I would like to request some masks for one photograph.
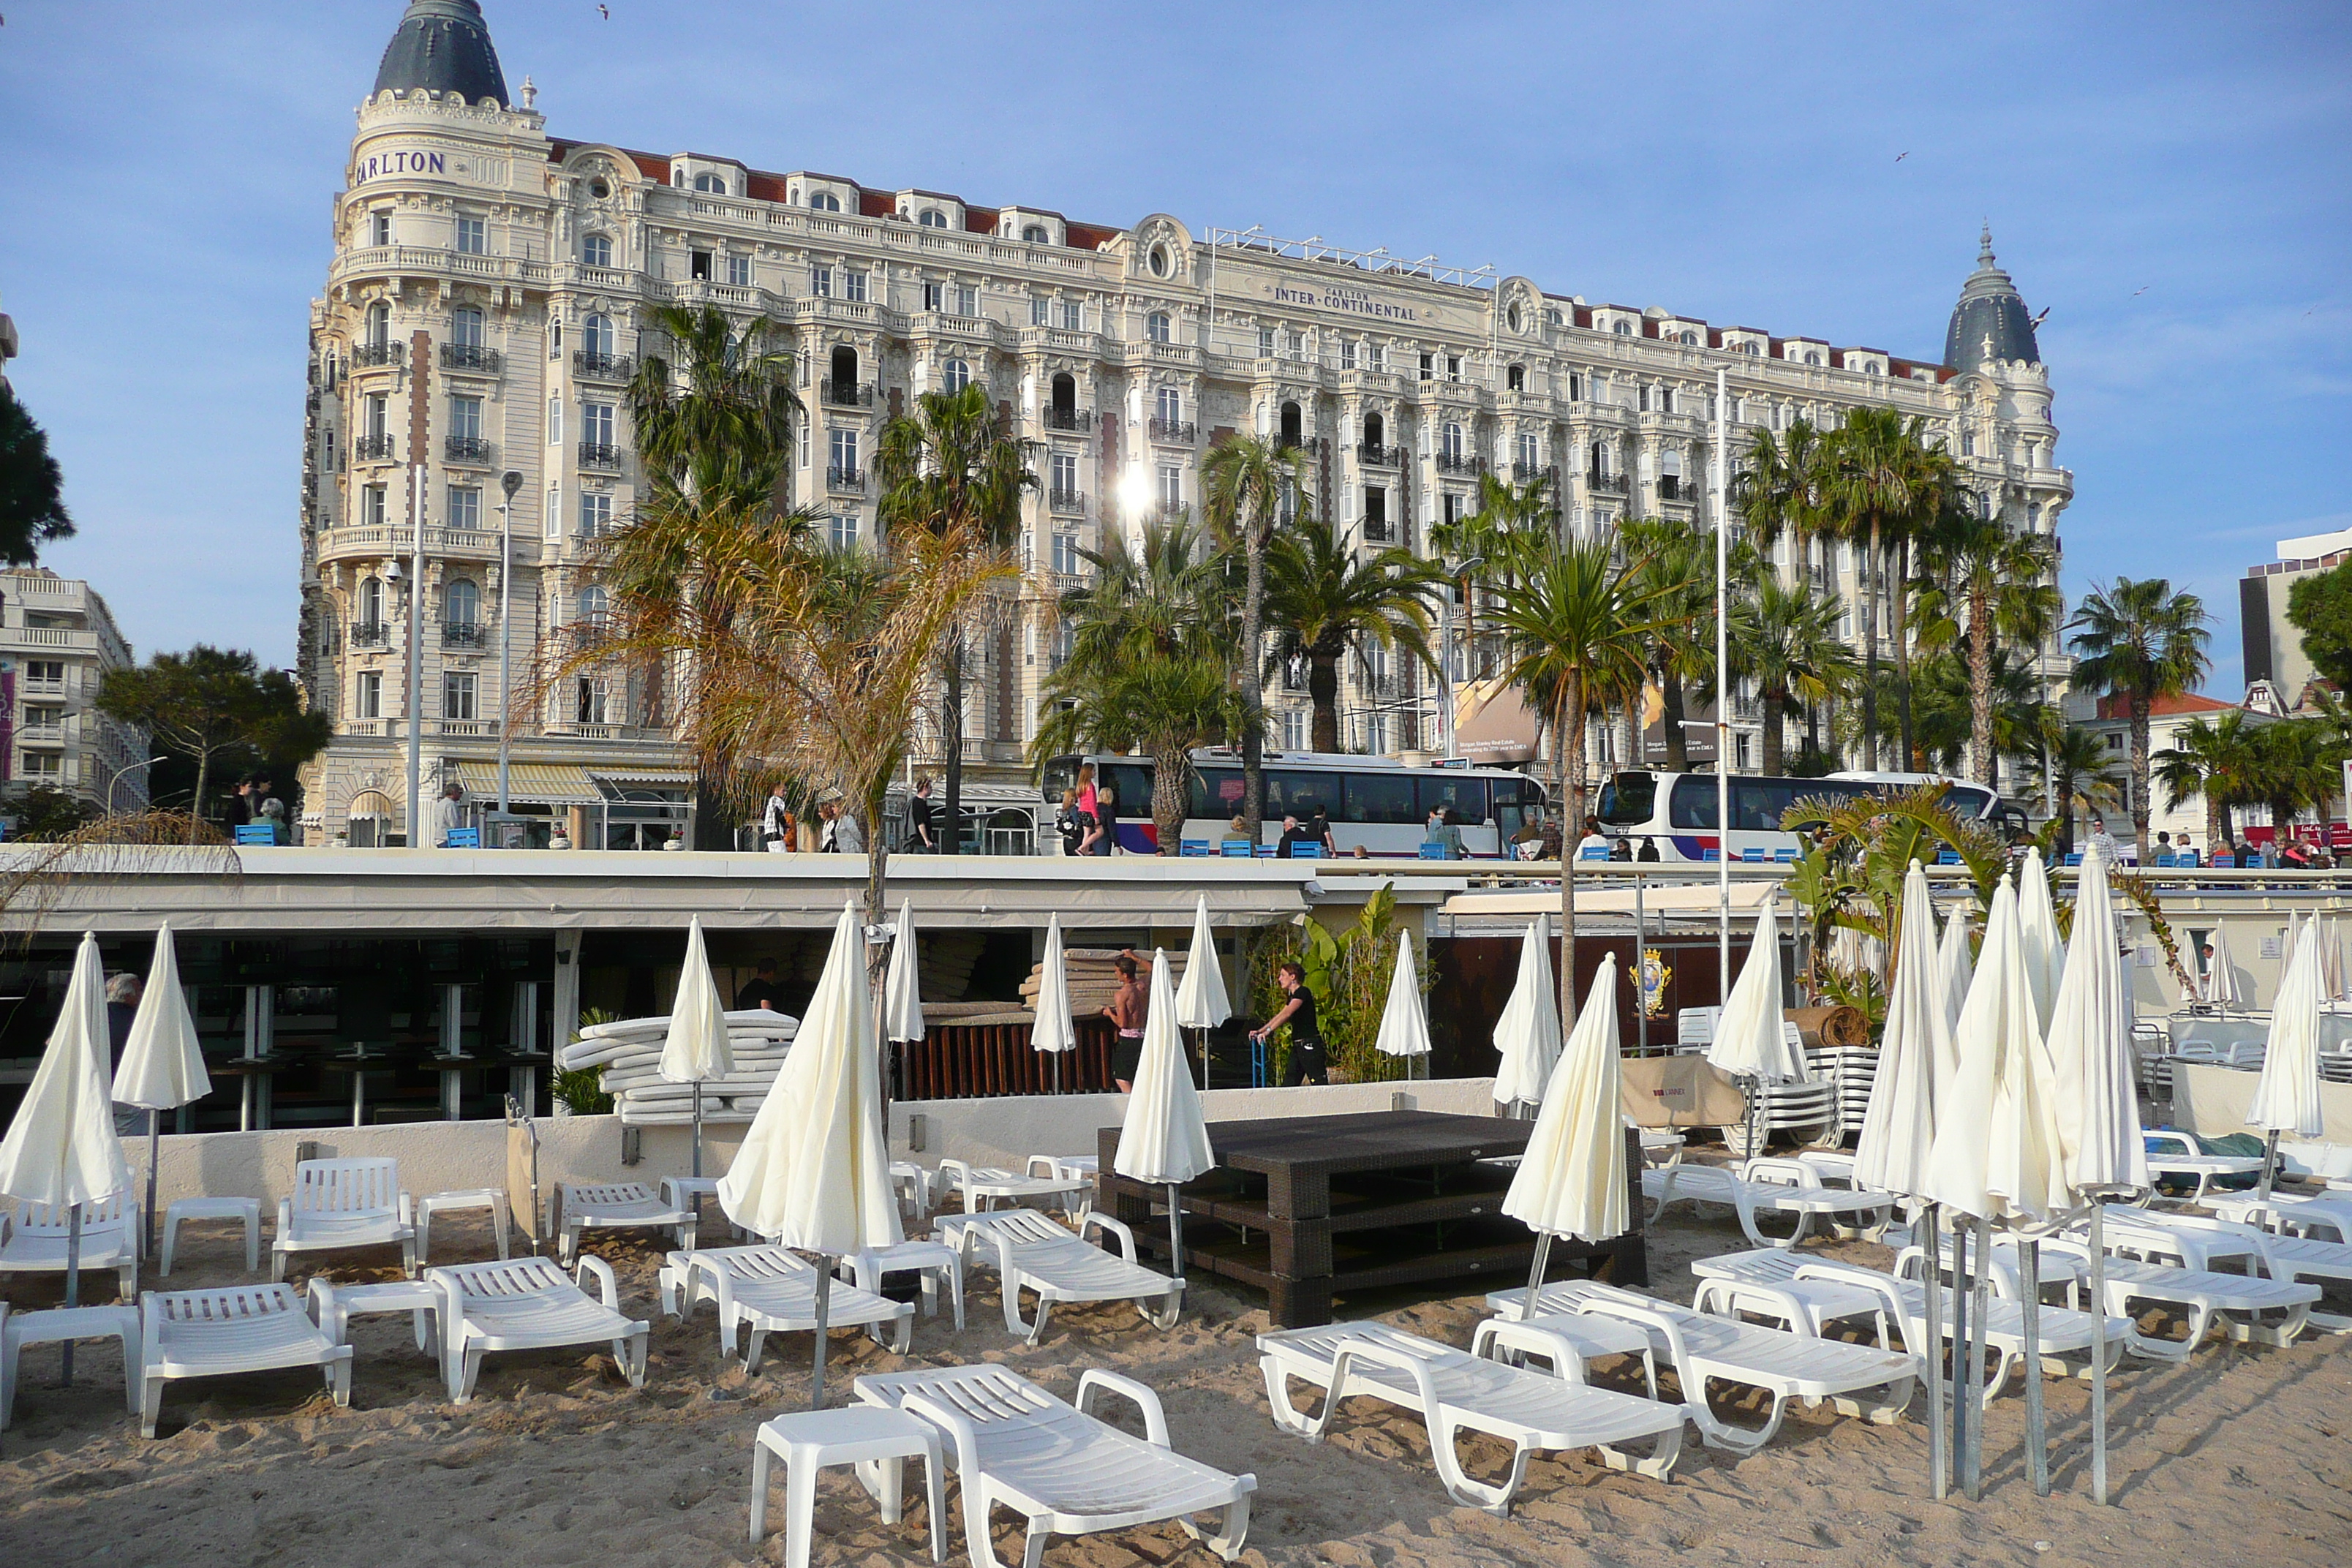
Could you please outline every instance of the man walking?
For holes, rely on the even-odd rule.
[[[930,801],[931,781],[927,775],[919,778],[916,788],[908,806],[908,833],[904,847],[907,853],[938,853],[938,842],[934,826],[934,809]]]
[[[863,855],[866,849],[864,829],[857,816],[852,812],[847,802],[844,801],[835,805],[833,822],[835,847],[839,853]]]
[[[767,853],[789,853],[793,847],[789,837],[790,814],[787,805],[784,782],[779,781],[772,787],[771,795],[764,805],[761,831],[763,847]]]
[[[1306,986],[1302,966],[1287,962],[1277,970],[1277,979],[1289,1000],[1266,1024],[1250,1033],[1253,1040],[1264,1044],[1276,1030],[1288,1024],[1290,1030],[1289,1051],[1281,1079],[1281,1087],[1294,1087],[1306,1083],[1328,1084],[1328,1065],[1314,995]]]

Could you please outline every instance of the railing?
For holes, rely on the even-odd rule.
[[[351,351],[350,363],[356,368],[396,365],[404,363],[407,353],[407,345],[395,342],[356,344]]]
[[[445,455],[447,461],[475,464],[488,464],[492,459],[493,444],[481,437],[452,436],[446,438]]]
[[[394,459],[395,452],[395,437],[387,434],[356,437],[353,443],[355,461],[382,461]]]
[[[1048,492],[1048,503],[1050,510],[1084,513],[1087,504],[1086,492],[1076,489],[1052,489]]]
[[[1587,488],[1594,491],[1626,496],[1630,491],[1630,482],[1627,475],[1589,472],[1587,476]]]
[[[862,469],[833,467],[827,469],[827,489],[835,491],[863,493],[866,487],[866,475]]]
[[[1510,465],[1514,482],[1524,483],[1540,478],[1548,478],[1557,480],[1559,471],[1556,465],[1541,465],[1515,461]]]
[[[1479,458],[1467,454],[1451,455],[1440,450],[1434,459],[1437,471],[1442,474],[1453,474],[1475,476],[1482,472],[1484,465]]]
[[[488,645],[487,629],[478,622],[450,622],[443,625],[442,640],[446,647],[481,647]]]
[[[385,623],[352,623],[348,631],[349,646],[355,649],[389,647],[391,640],[391,626]]]
[[[875,389],[871,384],[836,384],[832,378],[824,378],[820,384],[820,401],[826,405],[837,406],[873,406]]]
[[[1695,483],[1686,483],[1681,476],[1663,475],[1657,480],[1657,494],[1660,500],[1689,502],[1697,500],[1698,489]]]
[[[610,723],[584,722],[560,723],[552,727],[557,733],[583,739],[608,740],[621,738],[626,726]]]
[[[592,379],[626,381],[634,374],[634,362],[629,356],[575,350],[572,359],[575,374]]]
[[[1195,423],[1167,419],[1155,416],[1148,421],[1149,437],[1151,441],[1168,444],[1195,445],[1197,440]]]
[[[65,729],[62,723],[26,723],[16,731],[18,741],[26,743],[63,744],[65,737]]]
[[[1360,461],[1363,466],[1394,468],[1403,466],[1407,459],[1407,450],[1401,446],[1391,445],[1385,446],[1367,443],[1357,445],[1356,451]]]
[[[478,344],[445,343],[440,345],[440,362],[445,369],[470,371],[492,374],[499,374],[501,367],[501,356],[499,351]]]
[[[1277,453],[1291,450],[1297,450],[1318,456],[1322,449],[1323,437],[1311,436],[1296,438],[1288,438],[1277,436],[1275,440],[1275,448]]]
[[[1041,423],[1045,428],[1077,432],[1090,431],[1094,416],[1090,411],[1055,408],[1049,406],[1041,411]]]
[[[437,721],[436,729],[440,735],[451,737],[491,737],[498,734],[499,724],[498,720],[457,720],[444,719]]]
[[[604,443],[583,442],[578,445],[578,463],[581,468],[617,471],[622,466],[622,448],[614,445]]]
[[[1362,534],[1365,542],[1372,543],[1389,543],[1392,537],[1391,525],[1388,518],[1367,518],[1362,522]]]

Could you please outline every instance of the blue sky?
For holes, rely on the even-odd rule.
[[[2165,574],[2204,594],[2214,613],[2214,690],[2236,693],[2235,579],[2281,538],[2352,525],[2341,472],[2352,390],[2352,8],[2343,5],[1459,6],[787,5],[605,0],[486,0],[509,82],[534,77],[553,134],[840,173],[882,188],[919,185],[1119,225],[1162,209],[1201,230],[1212,222],[1527,274],[1549,289],[1935,359],[1982,218],[2034,310],[2077,499],[2062,524],[2070,597],[2095,578]],[[11,379],[54,439],[81,533],[46,559],[100,587],[142,653],[205,639],[292,657],[303,343],[355,107],[404,9],[400,0],[213,4],[9,0],[0,46],[0,298],[26,341]]]

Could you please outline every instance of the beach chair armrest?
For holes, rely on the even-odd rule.
[[[1024,1173],[1030,1179],[1054,1179],[1059,1177],[1058,1161],[1054,1155],[1034,1153],[1027,1156]]]
[[[583,1254],[579,1259],[575,1273],[575,1282],[584,1290],[587,1278],[592,1272],[597,1277],[603,1304],[609,1310],[619,1311],[619,1297],[616,1276],[611,1266],[600,1258]]]
[[[1426,1420],[1434,1421],[1441,1405],[1431,1368],[1425,1360],[1368,1339],[1347,1337],[1338,1342],[1323,1407],[1315,1427],[1318,1436],[1328,1425],[1343,1400],[1342,1393],[1353,1363],[1361,1362],[1388,1367],[1406,1373],[1414,1382],[1419,1407]]]
[[[971,1183],[971,1168],[967,1162],[958,1159],[941,1159],[939,1163],[932,1178],[934,1182],[947,1190],[961,1192],[966,1191]]]
[[[289,1237],[292,1224],[293,1205],[291,1197],[282,1197],[278,1201],[275,1237],[281,1243]]]
[[[1119,1394],[1137,1405],[1143,1415],[1150,1442],[1166,1450],[1172,1447],[1163,1407],[1157,1393],[1139,1382],[1105,1369],[1096,1368],[1087,1370],[1080,1379],[1075,1403],[1080,1414],[1092,1416],[1095,1394],[1105,1391]]]
[[[413,1226],[415,1221],[415,1204],[412,1194],[403,1190],[397,1195],[397,1209],[400,1224],[404,1226]]]
[[[1890,1322],[1898,1326],[1908,1322],[1908,1315],[1902,1292],[1894,1279],[1852,1265],[1831,1263],[1800,1263],[1793,1277],[1799,1281],[1820,1280],[1868,1290],[1881,1299]],[[1935,1289],[1933,1281],[1923,1281],[1923,1289]],[[1754,1288],[1743,1285],[1742,1289]]]
[[[975,1468],[979,1454],[976,1433],[971,1420],[949,1402],[919,1388],[907,1391],[899,1408],[942,1430],[954,1448],[956,1468],[966,1487],[977,1484],[978,1475]]]
[[[1560,1334],[1521,1320],[1491,1318],[1481,1322],[1474,1333],[1472,1355],[1506,1363],[1508,1352],[1534,1353],[1551,1362],[1556,1375],[1564,1382],[1581,1384],[1586,1381],[1586,1364],[1582,1353]]]
[[[1672,1313],[1658,1311],[1626,1301],[1612,1300],[1598,1300],[1580,1303],[1578,1310],[1586,1315],[1604,1315],[1636,1324],[1663,1338],[1666,1343],[1668,1358],[1679,1369],[1687,1364],[1687,1352],[1679,1326]]]
[[[1132,1263],[1137,1258],[1136,1242],[1132,1227],[1100,1210],[1091,1210],[1080,1225],[1078,1232],[1080,1239],[1085,1239],[1090,1230],[1100,1229],[1111,1233],[1118,1242],[1121,1256]]]

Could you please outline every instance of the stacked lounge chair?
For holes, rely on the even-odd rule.
[[[696,1086],[662,1079],[658,1066],[670,1019],[662,1016],[585,1026],[578,1040],[559,1052],[558,1065],[566,1070],[598,1068],[604,1090],[613,1096],[624,1125],[690,1124]],[[799,1022],[792,1016],[763,1009],[727,1012],[735,1071],[701,1085],[704,1123],[744,1123],[751,1121],[778,1074]]]

